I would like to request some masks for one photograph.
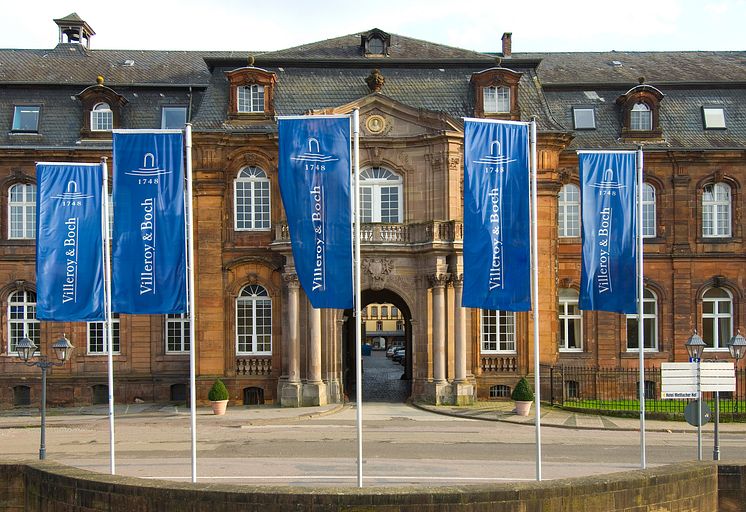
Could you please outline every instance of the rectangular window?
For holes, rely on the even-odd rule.
[[[108,347],[105,346],[104,339],[104,331],[106,328],[106,322],[88,322],[88,353],[96,355],[108,353]],[[112,351],[116,354],[120,354],[120,336],[119,313],[113,313],[112,320]]]
[[[481,336],[481,351],[483,354],[488,353],[516,353],[515,334],[515,315],[511,312],[488,310],[481,310],[482,327]]]
[[[363,223],[372,223],[372,187],[360,187],[360,199],[361,219]]]
[[[574,129],[596,129],[595,120],[595,110],[591,107],[573,107],[573,111]]]
[[[248,86],[238,87],[238,103],[237,108],[239,113],[264,112],[264,86],[256,85],[250,85]]]
[[[111,131],[113,128],[113,112],[110,110],[92,110],[91,113],[91,131]]]
[[[510,89],[507,87],[485,87],[483,90],[483,95],[484,113],[510,113]]]
[[[388,223],[399,223],[399,189],[398,185],[393,187],[381,187],[381,222]]]
[[[163,107],[162,112],[162,116],[161,129],[183,129],[187,120],[187,108],[179,106],[180,107]]]
[[[703,106],[702,111],[704,126],[705,129],[725,129],[726,125],[723,107],[711,107]]]
[[[40,110],[40,106],[15,106],[12,127],[12,132],[21,132],[34,133],[38,131],[38,126]]]
[[[190,326],[188,317],[183,314],[168,314],[166,317],[166,352],[188,352],[190,349]]]

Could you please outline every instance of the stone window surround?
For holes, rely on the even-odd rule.
[[[518,105],[518,85],[522,74],[506,68],[499,67],[495,67],[472,74],[470,82],[474,90],[474,97],[475,101],[474,110],[474,115],[478,117],[508,120],[520,120],[520,109]],[[499,87],[501,86],[508,87],[510,92],[510,111],[502,113],[486,113],[484,107],[484,97],[483,92],[486,87]]]
[[[229,93],[228,120],[239,120],[268,119],[273,118],[275,114],[274,107],[274,89],[277,79],[275,73],[256,67],[250,66],[226,72],[224,72],[229,82],[230,95]],[[264,87],[264,110],[260,112],[239,112],[238,105],[238,88],[251,85],[259,85]]]

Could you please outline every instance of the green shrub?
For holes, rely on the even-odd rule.
[[[229,394],[227,389],[221,379],[216,379],[210,390],[208,394],[208,398],[210,401],[214,401],[229,400]]]
[[[528,382],[523,376],[517,384],[514,389],[511,395],[512,400],[517,401],[534,401],[534,396],[533,392],[530,387]]]

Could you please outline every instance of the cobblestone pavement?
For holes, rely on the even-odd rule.
[[[386,357],[385,351],[373,351],[370,356],[363,356],[363,402],[405,402],[410,394],[410,381],[401,379],[404,372],[404,367]]]

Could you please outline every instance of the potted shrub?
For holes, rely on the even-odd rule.
[[[213,412],[216,415],[223,415],[225,413],[229,399],[229,394],[227,388],[219,377],[213,384],[208,394],[208,399],[210,400]]]
[[[535,398],[527,380],[523,376],[517,384],[512,392],[511,397],[515,403],[515,413],[522,416],[528,416],[531,405]]]

